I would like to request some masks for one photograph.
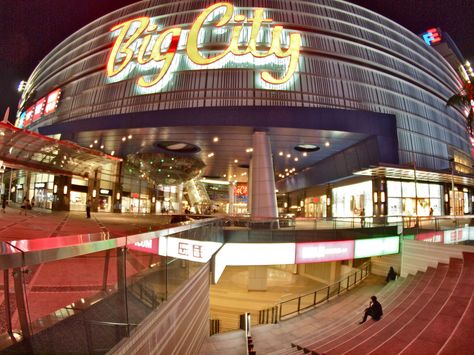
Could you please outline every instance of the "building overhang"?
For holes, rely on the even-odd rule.
[[[416,169],[412,166],[401,166],[389,165],[383,164],[385,165],[371,166],[370,168],[354,172],[354,175],[381,177],[389,179],[405,180],[425,182],[445,183],[469,186],[474,186],[474,175],[462,175],[457,173],[433,171],[422,169]]]
[[[85,148],[77,144],[68,141],[64,141],[44,136],[34,132],[18,128],[8,123],[0,122],[0,158],[8,167],[69,176],[75,175],[85,177],[87,177],[102,166],[106,164],[122,162],[121,158],[115,157],[96,150]]]

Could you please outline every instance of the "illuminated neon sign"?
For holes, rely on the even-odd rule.
[[[137,84],[142,93],[158,92],[162,90],[179,64],[187,70],[200,69],[215,69],[227,67],[229,62],[233,62],[235,67],[257,67],[259,59],[266,66],[258,76],[270,88],[279,89],[293,78],[298,66],[302,36],[298,33],[291,33],[285,39],[283,26],[279,25],[269,26],[274,20],[264,17],[264,9],[256,7],[252,19],[240,14],[235,14],[233,4],[221,2],[211,5],[198,16],[189,30],[178,27],[162,29],[148,17],[136,18],[113,27],[110,31],[117,37],[108,58],[106,67],[108,79],[112,82],[123,80],[134,70],[139,72]],[[221,43],[215,45],[218,49],[202,53],[205,37],[210,34],[228,36],[228,42],[223,49]],[[282,63],[278,61],[284,61],[285,68],[281,69]],[[278,65],[272,65],[277,61]]]
[[[434,28],[427,30],[422,36],[423,40],[429,45],[431,46],[432,44],[440,42],[442,39],[438,29]]]
[[[57,108],[61,93],[61,89],[56,89],[48,94],[47,96],[43,97],[37,101],[34,105],[30,106],[26,111],[21,113],[15,123],[15,127],[24,128],[28,126],[42,117],[51,113],[55,112],[56,108]]]

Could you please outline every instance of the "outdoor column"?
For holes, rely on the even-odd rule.
[[[70,211],[70,194],[71,184],[72,178],[67,176],[59,175],[54,177],[54,183],[53,190],[54,198],[52,206],[52,211]]]
[[[256,131],[253,135],[253,152],[250,166],[251,180],[251,206],[250,210],[252,219],[264,217],[271,218],[277,218],[278,216],[275,189],[275,185],[273,165],[271,148],[269,139],[265,131]]]
[[[229,208],[228,213],[229,215],[233,215],[234,213],[234,204],[235,200],[234,193],[234,186],[232,182],[230,180],[229,182],[228,190],[229,196]]]
[[[94,171],[94,175],[93,177],[89,177],[88,182],[88,190],[87,199],[91,199],[92,205],[91,211],[94,212],[98,212],[99,200],[100,178],[99,172],[97,169]]]
[[[182,202],[183,198],[183,194],[184,184],[182,183],[176,186],[177,201],[177,213],[182,214],[183,212]]]
[[[121,183],[122,175],[122,167],[123,165],[121,161],[119,164],[117,164],[115,177],[116,181],[113,186],[112,200],[113,212],[114,213],[121,213],[122,211],[121,206],[122,208],[122,187]]]

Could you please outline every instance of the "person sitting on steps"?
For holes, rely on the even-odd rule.
[[[365,309],[365,311],[363,319],[359,324],[360,324],[364,323],[367,319],[368,316],[371,316],[373,320],[380,320],[383,314],[383,312],[381,304],[377,301],[377,297],[375,296],[371,296],[371,302],[369,303],[369,307]]]

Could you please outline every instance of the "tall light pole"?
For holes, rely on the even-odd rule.
[[[456,201],[455,192],[454,187],[455,189],[454,182],[454,158],[452,158],[450,159],[451,171],[451,178],[452,198],[453,212],[453,216],[456,216]]]

